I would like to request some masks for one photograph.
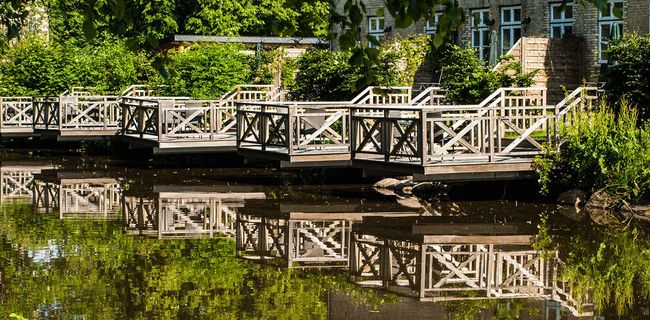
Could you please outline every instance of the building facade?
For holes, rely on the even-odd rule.
[[[602,65],[607,63],[605,50],[611,37],[631,32],[648,33],[650,26],[650,0],[609,0],[607,12],[602,14],[592,3],[580,4],[578,0],[568,0],[564,3],[560,0],[458,0],[466,16],[466,22],[458,31],[455,40],[461,46],[474,48],[478,55],[486,59],[489,55],[492,33],[497,35],[498,53],[505,54],[523,37],[536,39],[528,47],[540,52],[545,50],[544,59],[551,60],[550,53],[561,55],[562,51],[574,51],[567,52],[579,67],[582,78],[589,80],[596,79]],[[363,32],[382,40],[394,37],[424,34],[435,34],[437,21],[441,12],[431,21],[420,21],[405,29],[394,28],[394,20],[384,8],[383,0],[365,0],[366,14]],[[543,73],[558,64],[545,61],[541,68]],[[518,48],[520,54],[525,56],[528,49]],[[558,56],[556,60],[568,60]],[[385,11],[383,17],[377,14]],[[559,47],[551,50],[552,46]]]

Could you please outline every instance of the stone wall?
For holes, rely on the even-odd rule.
[[[580,58],[583,54],[584,48],[584,42],[574,38],[556,39],[551,39],[544,37],[523,37],[517,43],[509,52],[515,60],[521,62],[523,71],[530,72],[538,70],[534,78],[535,86],[548,88],[547,96],[548,102],[554,104],[562,100],[564,97],[565,90],[570,91],[580,86],[585,76],[586,69]],[[498,64],[495,68],[499,68]]]

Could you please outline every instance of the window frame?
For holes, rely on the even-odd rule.
[[[367,16],[368,24],[368,33],[367,31],[368,36],[374,37],[381,43],[385,37],[385,16]],[[369,41],[367,46],[371,48],[375,46],[370,42]],[[380,28],[381,24],[383,24],[384,28]],[[377,22],[374,25],[373,22]],[[379,28],[372,28],[377,27]]]
[[[609,26],[610,34],[614,28],[620,28],[621,37],[623,35],[624,21],[624,10],[625,12],[624,4],[624,0],[609,0],[607,4],[608,9],[607,15],[603,15],[603,13],[599,10],[597,26],[598,30],[598,42],[597,46],[598,52],[598,63],[603,64],[608,63],[608,59],[603,57],[604,52],[603,47],[603,43],[606,47],[609,43],[609,38],[605,38],[602,33],[602,29],[605,25]],[[614,9],[617,4],[621,4],[621,17],[616,17],[614,14]]]
[[[489,55],[490,42],[489,39],[490,28],[488,24],[490,17],[490,8],[477,8],[470,10],[470,21],[471,25],[470,40],[471,48],[476,51],[481,59],[486,60],[488,59]],[[475,32],[479,32],[479,40],[478,38],[479,45],[475,47]],[[479,19],[480,19],[479,23],[475,23],[475,13],[480,15]],[[487,43],[484,42],[484,38],[488,38]],[[483,33],[487,33],[487,37],[486,37],[484,37]],[[484,15],[485,12],[488,15]]]
[[[554,39],[558,38],[562,38],[566,33],[566,27],[571,27],[571,33],[573,33],[574,21],[575,23],[574,13],[573,9],[574,9],[573,3],[567,2],[565,3],[566,7],[571,7],[572,14],[571,18],[566,18],[566,9],[559,12],[561,16],[559,19],[555,19],[553,15],[553,9],[562,7],[562,2],[557,2],[555,3],[549,3],[549,37]],[[560,32],[559,36],[554,35],[553,28],[556,27],[560,27]]]
[[[442,16],[443,12],[441,11],[436,11],[434,15],[434,24],[432,27],[431,22],[432,21],[428,20],[426,21],[424,29],[424,33],[428,35],[436,35],[437,33],[438,26],[440,17]]]
[[[512,6],[502,6],[499,8],[500,18],[499,16],[500,21],[499,36],[500,34],[499,43],[499,48],[502,55],[506,54],[514,45],[518,39],[513,41],[515,30],[519,30],[519,38],[521,38],[522,28],[522,5],[514,5]],[[504,32],[508,31],[511,44],[510,42],[510,47],[506,49],[504,46]],[[504,21],[504,13],[506,10],[510,11],[510,15],[511,19],[508,21]],[[515,20],[514,12],[517,8],[519,11],[519,20]]]

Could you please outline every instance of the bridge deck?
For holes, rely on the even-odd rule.
[[[33,136],[35,135],[34,131],[31,126],[27,127],[0,127],[0,136],[5,137],[28,137]]]
[[[151,135],[124,134],[119,136],[119,138],[129,143],[132,148],[151,148],[154,154],[180,154],[211,153],[236,152],[236,141],[234,134],[220,134],[212,137],[206,134],[202,135],[191,135],[176,137],[172,139],[160,140],[157,136]]]

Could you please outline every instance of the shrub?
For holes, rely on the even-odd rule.
[[[466,48],[462,48],[456,45],[448,45],[437,52],[437,63],[443,66],[443,71],[442,84],[448,91],[446,97],[449,102],[460,104],[475,104],[480,102],[500,87],[530,87],[533,83],[533,78],[537,71],[526,73],[522,71],[521,63],[513,61],[511,57],[504,56],[501,60],[502,64],[493,71],[491,66],[485,66],[483,60],[481,60],[473,49]]]
[[[291,92],[294,99],[303,100],[347,100],[353,97],[355,93],[366,88],[357,88],[356,83],[361,76],[362,71],[358,66],[350,64],[351,55],[347,51],[332,52],[325,50],[308,50],[296,61],[298,72]],[[430,46],[429,37],[413,37],[415,38],[398,39],[391,43],[386,43],[377,51],[378,57],[378,63],[372,67],[372,71],[376,78],[374,85],[385,86],[410,86],[414,83],[415,73],[425,60],[427,50]]]
[[[578,188],[590,191],[606,188],[617,200],[638,201],[648,197],[650,193],[650,126],[637,124],[637,111],[623,100],[620,104],[620,115],[616,116],[613,110],[604,105],[600,111],[579,113],[573,125],[561,128],[561,136],[565,141],[559,153],[551,152],[534,160],[543,190]]]
[[[609,60],[612,64],[603,78],[605,82],[605,90],[608,94],[610,103],[615,106],[619,106],[616,102],[623,98],[629,101],[638,107],[640,117],[646,119],[650,118],[650,82],[647,80],[650,79],[650,35],[627,34],[620,41],[616,41],[611,44],[608,49]]]
[[[169,65],[170,73],[167,79],[158,79],[169,85],[169,94],[191,97],[201,99],[215,99],[220,97],[235,86],[248,82],[251,74],[251,63],[253,58],[240,52],[240,46],[229,44],[209,45],[196,45],[184,50],[182,49],[173,50],[169,52]]]
[[[138,55],[127,48],[123,42],[117,41],[106,41],[97,46],[78,47],[71,45],[60,46],[53,44],[48,44],[42,39],[34,37],[21,41],[4,51],[0,63],[0,94],[5,96],[26,95],[58,95],[73,86],[95,87],[101,93],[117,93],[129,85],[139,82],[146,81],[147,58],[143,55]]]
[[[294,85],[295,81],[296,64],[295,59],[288,57],[286,51],[283,49],[276,49],[274,50],[266,50],[260,51],[259,55],[252,60],[252,71],[249,83],[258,84],[271,84],[278,75],[280,73],[282,87],[290,87]]]
[[[348,52],[331,52],[324,50],[307,50],[302,56],[298,58],[297,63],[298,72],[295,80],[295,84],[291,89],[292,98],[298,100],[345,100],[351,98],[353,90],[353,84],[355,80],[355,70],[349,65],[348,60],[350,56]]]
[[[59,47],[53,46],[48,46],[46,42],[42,39],[37,37],[31,37],[15,44],[3,52],[0,64],[0,95],[5,96],[32,95],[56,95],[67,89],[69,83],[73,81],[74,75],[66,74],[64,71],[65,66],[69,64],[67,58]]]

